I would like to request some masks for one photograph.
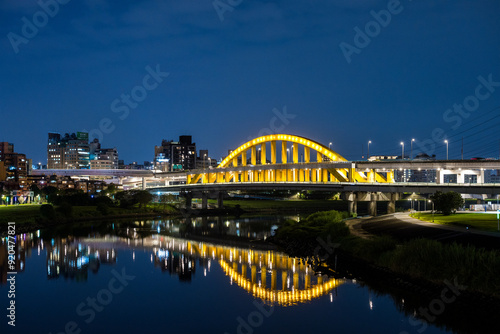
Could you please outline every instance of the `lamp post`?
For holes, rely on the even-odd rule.
[[[434,222],[434,203],[431,199],[432,207],[432,222]]]
[[[204,154],[203,165],[204,170],[205,168],[206,154]]]
[[[499,203],[499,197],[500,195],[497,195],[497,230],[500,231],[500,209],[498,205]]]
[[[370,155],[369,151],[370,153],[369,148],[370,150],[370,144],[373,142],[370,140],[368,141],[368,145],[367,149],[368,147],[367,152],[367,160],[369,160]]]
[[[411,147],[410,160],[414,159],[413,158],[413,152],[412,154],[413,148],[413,142],[416,140],[412,138],[411,143]]]
[[[404,142],[401,142],[400,144],[402,147],[402,160],[404,160]]]
[[[449,153],[448,148],[448,140],[444,140],[444,143],[446,143],[446,160],[448,160],[448,151]]]
[[[329,145],[329,149],[331,149],[332,142],[330,142]]]
[[[261,165],[262,164],[261,157],[261,147],[259,147],[258,150],[258,162],[259,160]]]

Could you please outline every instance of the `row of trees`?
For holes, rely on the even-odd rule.
[[[97,194],[89,194],[77,189],[70,189],[58,190],[56,187],[48,186],[40,190],[40,195],[45,196],[48,203],[58,206],[65,204],[68,204],[74,206],[97,206],[101,205],[112,206],[119,206],[123,208],[129,208],[137,204],[138,204],[140,208],[152,201],[153,195],[145,190],[139,190],[117,191],[114,189],[108,189]]]

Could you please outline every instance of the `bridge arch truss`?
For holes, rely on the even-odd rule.
[[[187,174],[187,184],[206,183],[251,182],[376,182],[385,183],[394,181],[393,171],[389,170],[385,173],[378,173],[373,170],[365,172],[357,171],[353,164],[339,154],[325,146],[313,140],[303,137],[285,134],[275,134],[256,138],[245,143],[234,150],[225,158],[217,168],[211,169],[197,170]],[[279,150],[282,158],[278,161]],[[316,157],[314,160],[314,152],[316,152]]]

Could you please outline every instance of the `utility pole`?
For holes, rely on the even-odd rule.
[[[462,141],[461,154],[461,158],[463,161],[463,155],[464,151],[463,147],[464,143],[463,138],[462,136]]]

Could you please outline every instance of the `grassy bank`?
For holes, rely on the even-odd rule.
[[[400,244],[390,237],[376,237],[370,240],[362,239],[351,235],[343,219],[344,215],[336,212],[327,212],[312,215],[298,223],[288,222],[278,230],[274,241],[296,256],[307,257],[313,257],[318,254],[318,246],[332,245],[347,253],[372,265],[386,268],[397,274],[406,275],[412,278],[426,280],[438,284],[444,284],[445,280],[451,281],[456,277],[460,284],[467,287],[467,290],[500,297],[500,275],[500,252],[481,249],[470,246],[465,247],[457,244],[442,244],[437,241],[422,239],[417,239]]]
[[[496,214],[474,213],[459,213],[446,216],[445,215],[434,213],[434,223],[445,225],[458,226],[465,228],[466,226],[473,228],[486,231],[497,231],[497,218]],[[411,217],[416,218],[420,220],[429,222],[433,222],[433,217],[432,213],[424,213],[418,212],[410,215]]]
[[[224,206],[230,208],[235,208],[238,204],[241,209],[254,212],[257,211],[261,212],[282,211],[291,212],[298,211],[311,211],[334,210],[344,210],[347,208],[347,204],[343,201],[329,200],[224,200]]]
[[[75,206],[71,207],[71,213],[69,216],[56,211],[54,219],[49,222],[43,216],[40,211],[41,205],[36,204],[32,204],[5,206],[0,207],[0,229],[6,226],[8,222],[16,222],[16,226],[37,226],[46,223],[66,223],[72,221],[80,221],[83,219],[101,219],[111,218],[146,215],[176,214],[179,211],[170,205],[152,203],[140,208],[137,206],[129,208],[111,207],[107,207],[106,212],[99,210],[97,206]]]

